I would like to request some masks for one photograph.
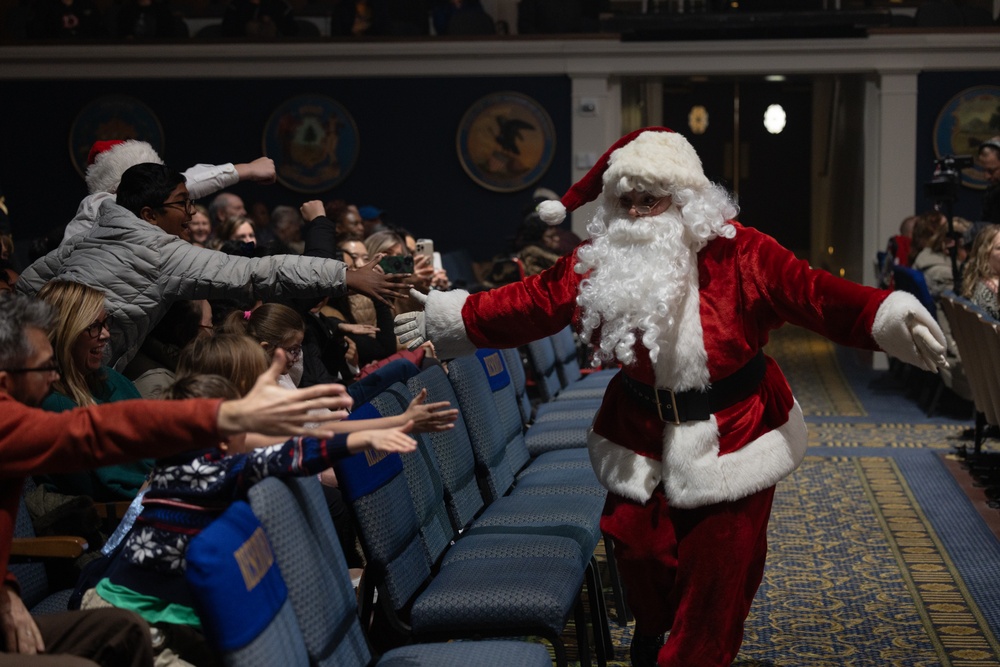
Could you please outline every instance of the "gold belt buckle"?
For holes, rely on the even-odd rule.
[[[665,389],[664,391],[669,392],[670,398],[670,403],[672,410],[673,418],[672,422],[676,425],[680,425],[678,409],[675,393],[672,389]],[[663,408],[660,399],[660,390],[654,387],[654,394],[656,398],[656,404],[659,417],[662,422],[668,422],[663,415]]]

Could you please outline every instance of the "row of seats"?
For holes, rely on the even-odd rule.
[[[974,439],[974,451],[976,455],[980,454],[986,425],[1000,426],[1000,324],[982,309],[968,300],[949,291],[943,294],[940,303],[943,311],[951,326],[951,331],[964,366],[976,412]]]
[[[517,350],[481,350],[475,355],[450,361],[447,373],[435,365],[404,384],[398,383],[352,413],[351,419],[400,414],[420,389],[428,389],[428,401],[450,401],[462,414],[452,431],[418,435],[419,450],[407,455],[359,455],[340,462],[336,469],[342,492],[353,510],[367,564],[359,592],[361,619],[371,619],[376,603],[399,643],[416,643],[387,653],[377,664],[402,664],[402,651],[408,664],[452,664],[449,651],[460,651],[467,664],[534,664],[536,644],[494,641],[439,643],[449,640],[536,636],[551,644],[558,665],[569,662],[561,636],[573,617],[581,665],[591,664],[591,639],[599,666],[613,654],[601,579],[594,554],[601,537],[599,522],[606,492],[596,480],[585,447],[585,430],[574,445],[532,454],[527,450],[521,399],[527,394],[524,370]],[[346,570],[315,479],[296,479],[285,484],[270,480],[251,488],[250,503],[271,539],[311,664],[361,664],[368,650],[363,632],[356,628]],[[292,528],[290,502],[271,498],[291,494],[312,529],[306,532]],[[320,569],[345,592],[335,601],[325,599],[332,583],[315,576]],[[351,623],[336,620],[345,607],[352,607]],[[294,533],[311,535],[311,544],[304,547]],[[286,622],[275,621],[276,633],[287,635]],[[239,664],[250,664],[243,648]],[[252,652],[268,655],[264,648],[252,648]],[[622,599],[616,584],[616,605]],[[589,600],[589,615],[582,601]]]

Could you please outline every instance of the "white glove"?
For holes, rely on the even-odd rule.
[[[937,373],[939,368],[948,368],[949,365],[945,357],[946,348],[943,340],[939,340],[931,331],[940,334],[940,329],[935,321],[927,322],[929,313],[924,312],[910,313],[906,315],[906,323],[911,335],[914,346],[925,369]]]
[[[409,350],[414,350],[427,340],[424,314],[421,310],[397,315],[394,320],[394,332],[401,344],[405,344]],[[411,287],[410,294],[412,298],[422,305],[426,303],[428,297]]]

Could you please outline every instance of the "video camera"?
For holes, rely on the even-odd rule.
[[[961,181],[961,171],[974,165],[973,157],[969,155],[946,155],[934,160],[934,173],[931,181],[925,183],[925,195],[930,199],[936,202],[955,202],[958,197],[958,187]]]

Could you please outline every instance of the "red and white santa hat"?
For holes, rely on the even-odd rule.
[[[100,192],[115,193],[120,182],[121,176],[127,169],[137,164],[148,163],[163,164],[163,161],[149,143],[135,140],[103,140],[94,143],[88,155],[88,166],[85,177],[89,192],[93,194]]]
[[[650,183],[656,183],[671,189],[682,187],[704,188],[711,184],[703,172],[701,160],[686,138],[665,127],[648,127],[629,133],[618,140],[604,153],[587,174],[571,187],[560,199],[541,202],[537,208],[540,218],[552,226],[563,221],[568,213],[587,203],[595,200],[603,192],[613,193],[614,186],[624,176]]]

